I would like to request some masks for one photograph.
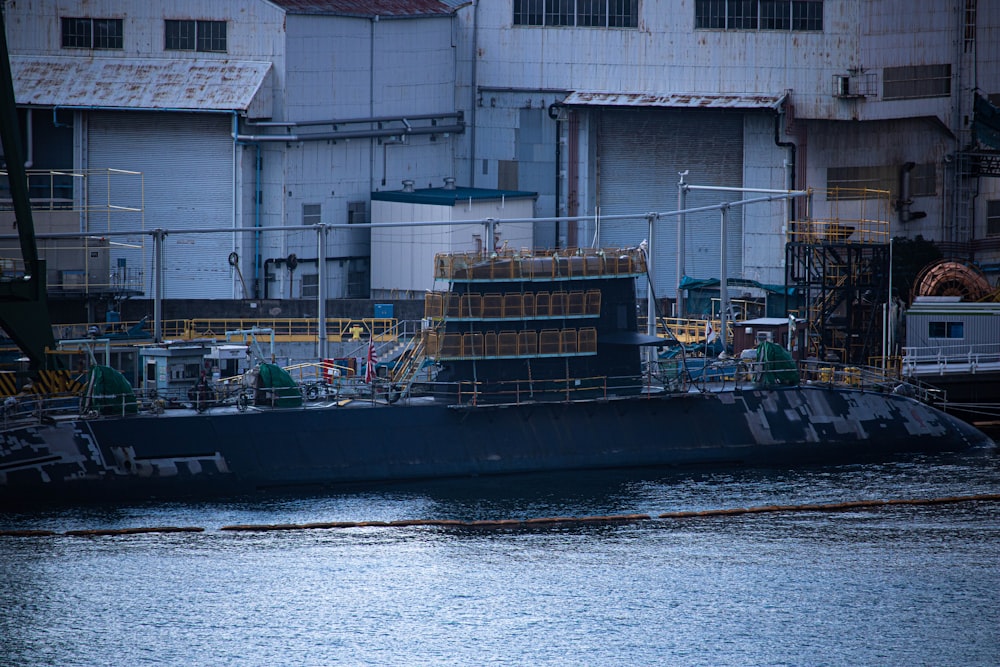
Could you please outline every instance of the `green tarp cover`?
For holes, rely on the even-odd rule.
[[[302,397],[297,385],[290,375],[282,368],[275,364],[261,363],[259,367],[258,382],[258,389],[270,389],[274,391],[258,391],[257,405],[272,405],[276,407],[298,407],[302,405]]]
[[[761,289],[769,293],[776,294],[794,294],[795,290],[794,287],[787,288],[783,285],[767,284],[752,280],[744,279],[730,278],[727,282],[727,286],[748,287],[753,287]],[[683,290],[686,289],[718,289],[720,285],[719,279],[699,279],[688,276],[683,276],[679,288]]]
[[[766,386],[780,385],[785,386],[799,385],[799,376],[796,362],[792,358],[789,352],[781,346],[769,341],[762,341],[757,348],[757,362],[760,369],[760,383]]]
[[[85,399],[85,410],[96,410],[100,415],[111,415],[136,414],[138,410],[136,398],[132,387],[126,378],[118,371],[108,366],[96,365],[90,369]]]

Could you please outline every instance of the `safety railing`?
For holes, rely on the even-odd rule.
[[[619,249],[580,249],[545,252],[506,251],[485,256],[473,253],[440,253],[435,256],[434,279],[471,282],[481,281],[578,279],[642,275],[646,270],[645,254],[639,248]]]
[[[211,339],[225,343],[227,331],[236,331],[268,329],[274,332],[275,340],[282,342],[306,341],[311,342],[318,340],[319,328],[317,318],[196,318],[192,319],[168,319],[161,322],[162,335],[166,339],[182,340]],[[392,318],[327,318],[326,331],[328,340],[338,342],[373,340],[377,342],[396,341],[402,334],[403,321]],[[57,339],[100,337],[108,335],[122,336],[140,321],[122,321],[110,323],[79,323],[54,325],[53,332]],[[151,323],[147,321],[144,331],[151,331]]]
[[[547,329],[540,331],[510,331],[451,333],[425,332],[424,338],[427,355],[438,360],[460,360],[545,357],[592,355],[597,353],[597,328],[576,329]]]
[[[945,392],[913,380],[902,380],[894,374],[892,370],[875,367],[823,362],[811,360],[799,362],[798,366],[802,383],[835,386],[844,386],[875,391],[899,393],[927,403],[938,403],[946,400]]]
[[[601,290],[587,290],[562,291],[561,290],[517,293],[474,293],[430,292],[425,295],[425,317],[433,319],[465,320],[543,319],[572,317],[579,318],[600,317],[601,299]]]
[[[568,402],[576,400],[608,400],[617,396],[636,396],[648,391],[649,385],[643,378],[635,376],[591,376],[585,377],[550,378],[535,381],[527,379],[488,383],[471,381],[434,385],[434,391],[445,391],[455,399],[457,406],[476,406],[481,404],[498,405],[515,405],[528,402],[551,401]]]
[[[1000,369],[1000,343],[980,344],[903,347],[902,372],[907,376],[925,374],[941,374],[965,372],[972,373],[982,370],[993,370]]]
[[[885,244],[889,242],[890,232],[889,227],[892,211],[889,191],[860,188],[843,188],[835,187],[824,190],[814,190],[811,199],[811,209],[804,218],[794,222],[788,229],[788,241],[812,244],[842,244],[846,243]]]

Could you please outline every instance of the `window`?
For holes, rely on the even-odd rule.
[[[951,64],[939,64],[937,65],[922,65],[885,68],[883,72],[883,99],[908,99],[950,96],[951,70]]]
[[[928,323],[928,334],[930,338],[960,339],[964,338],[964,322],[952,322],[932,321]]]
[[[513,24],[523,26],[553,26],[619,28],[638,28],[638,8],[639,0],[513,0]]]
[[[165,20],[165,37],[164,46],[165,50],[185,50],[205,52],[218,52],[223,53],[227,51],[227,25],[225,21],[185,20]]]
[[[544,0],[514,0],[514,25],[544,25],[543,18]]]
[[[303,204],[302,209],[302,225],[316,225],[321,223],[321,204]]]
[[[822,31],[823,27],[823,1],[794,1],[791,3],[792,15],[792,30],[803,31]]]
[[[579,18],[579,25],[586,27],[599,27],[605,25],[607,15],[606,12],[606,3],[602,0],[579,0],[580,9]]]
[[[987,224],[987,236],[1000,236],[1000,200],[989,200],[987,203],[987,212],[986,216]]]
[[[611,0],[609,4],[608,17],[609,27],[633,28],[637,27],[637,17],[638,11],[637,4],[637,0]]]
[[[62,47],[67,48],[110,49],[123,49],[123,19],[115,19],[69,18],[65,17],[61,19]]]
[[[226,38],[226,23],[221,21],[197,21],[197,50],[204,52],[225,52],[227,49]]]
[[[780,0],[762,0],[760,3],[760,28],[764,30],[791,30],[791,17],[787,7],[788,3]]]
[[[314,273],[302,274],[301,291],[301,298],[315,298],[319,296],[319,285],[318,274]]]
[[[575,19],[575,12],[574,8],[575,0],[548,0],[546,4],[545,25],[556,26],[570,26],[574,25]]]
[[[190,21],[165,20],[165,50],[195,50],[195,21]]]
[[[695,29],[823,31],[823,0],[695,0]]]

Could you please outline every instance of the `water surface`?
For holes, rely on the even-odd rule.
[[[470,520],[667,512],[776,504],[820,503],[1000,493],[1000,466],[993,450],[958,456],[913,458],[890,463],[790,470],[688,471],[656,470],[544,475],[388,486],[372,489],[201,502],[55,508],[0,516],[0,528],[65,530],[168,525],[204,527],[205,532],[94,537],[0,537],[0,665],[411,665],[415,664],[608,665],[1000,665],[1000,504],[985,502],[868,508],[835,513],[797,512],[600,525],[578,524],[498,530],[431,527],[367,527],[327,530],[240,533],[218,530],[225,525],[436,518]]]

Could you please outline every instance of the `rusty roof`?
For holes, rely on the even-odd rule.
[[[772,108],[777,109],[786,97],[786,93],[774,95],[744,94],[685,94],[615,93],[583,92],[578,91],[570,94],[562,103],[569,106],[657,107],[725,109],[761,109]]]
[[[292,14],[317,14],[372,18],[376,16],[387,18],[397,18],[435,16],[446,16],[454,13],[454,8],[439,0],[269,0],[275,5]]]
[[[263,104],[270,111],[270,90],[263,84],[271,68],[271,63],[221,60],[177,59],[146,59],[13,56],[11,62],[17,104],[44,106],[143,109],[179,109],[197,111],[222,111],[247,110],[252,103]]]

